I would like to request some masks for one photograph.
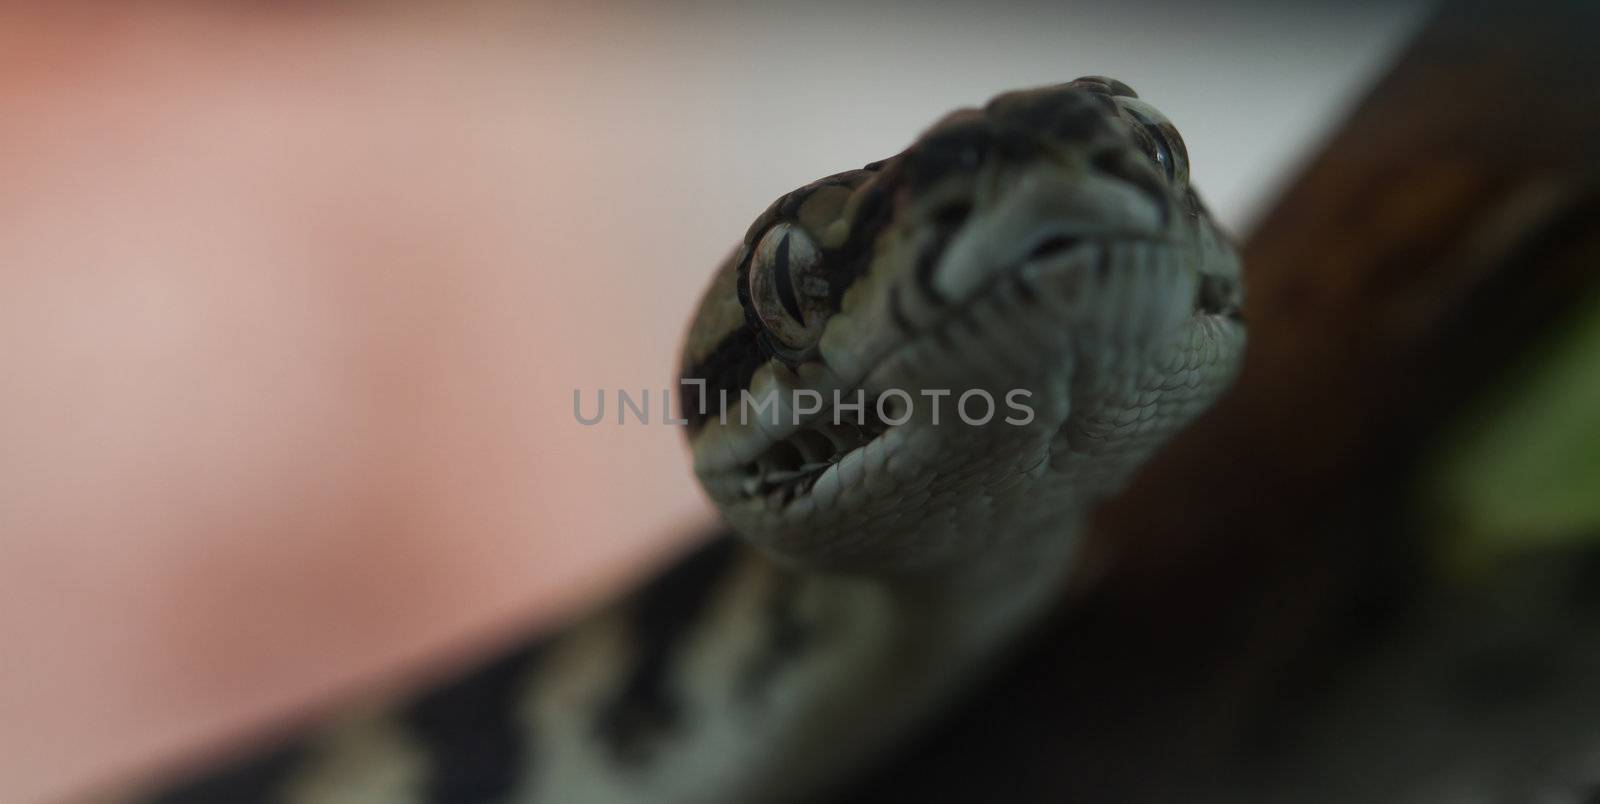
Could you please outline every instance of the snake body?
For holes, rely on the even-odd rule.
[[[1237,256],[1189,185],[1188,154],[1172,124],[1120,82],[1093,77],[998,97],[944,117],[897,156],[822,179],[783,195],[758,217],[710,284],[688,331],[682,359],[682,401],[696,475],[734,533],[704,546],[628,597],[535,646],[523,647],[451,683],[371,714],[341,719],[283,750],[167,793],[163,800],[341,802],[690,802],[807,800],[866,766],[967,686],[1063,595],[1086,512],[1230,386],[1243,350],[1242,289]],[[772,404],[740,417],[743,399]]]

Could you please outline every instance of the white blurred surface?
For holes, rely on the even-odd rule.
[[[1243,225],[1393,53],[1422,14],[1419,4],[1337,5],[1084,3],[1068,7],[725,5],[615,7],[475,5],[333,12],[182,9],[21,15],[0,41],[0,341],[0,444],[0,764],[0,799],[49,799],[188,754],[483,635],[550,621],[614,589],[707,520],[674,427],[580,427],[571,416],[572,389],[663,388],[671,379],[684,319],[714,265],[771,198],[808,180],[894,153],[939,115],[1006,89],[1105,73],[1130,83],[1184,131],[1200,188],[1224,220]]]

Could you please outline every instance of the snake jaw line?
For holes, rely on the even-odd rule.
[[[742,493],[748,498],[762,498],[769,507],[780,508],[787,505],[800,495],[810,492],[818,479],[825,471],[843,461],[849,454],[866,446],[890,428],[878,415],[878,398],[864,399],[860,415],[853,421],[837,415],[835,408],[828,407],[786,436],[775,440],[769,448],[743,469]]]

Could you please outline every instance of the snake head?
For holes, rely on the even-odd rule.
[[[781,197],[759,216],[713,281],[690,328],[681,375],[695,469],[708,494],[735,530],[775,555],[818,567],[926,569],[969,559],[999,542],[1060,529],[1048,526],[1120,486],[1150,453],[1209,404],[1231,383],[1244,343],[1239,260],[1189,184],[1189,154],[1172,123],[1120,81],[1096,77],[997,96],[983,107],[948,114],[897,156],[816,181]]]

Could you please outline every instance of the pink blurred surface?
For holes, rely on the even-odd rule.
[[[436,9],[14,12],[0,34],[0,396],[0,799],[54,801],[187,760],[365,689],[450,664],[518,631],[551,623],[628,582],[711,520],[691,480],[677,427],[577,425],[572,390],[663,388],[671,381],[679,332],[710,270],[772,196],[814,177],[890,154],[946,108],[1007,88],[1094,73],[1157,71],[1129,36],[1092,38],[1070,53],[1028,20],[871,16],[829,29],[826,18],[774,11],[725,19],[717,6],[651,17],[645,7],[606,12],[548,5],[511,12],[491,4]],[[1343,34],[1361,47],[1267,50],[1260,59],[1297,51],[1307,78],[1259,77],[1249,103],[1288,110],[1274,128],[1228,118],[1209,147],[1189,137],[1198,162],[1224,178],[1217,206],[1237,221],[1415,16],[1409,11],[1356,19]],[[1178,62],[1239,32],[1207,29],[1160,50]],[[1133,75],[1130,79],[1190,132],[1207,125],[1183,113]],[[1132,22],[1112,16],[1073,30],[1126,32]],[[1222,77],[1259,71],[1225,53],[1216,69]],[[1010,66],[994,66],[996,48],[961,43],[1016,43]],[[1169,98],[1202,108],[1180,79]]]
[[[34,30],[7,79],[0,251],[1,376],[0,550],[0,777],[14,801],[59,791],[318,699],[489,628],[557,616],[606,590],[702,514],[672,427],[576,427],[570,410],[573,387],[664,386],[671,375],[674,337],[712,253],[697,253],[648,186],[628,196],[640,158],[627,127],[577,118],[526,70],[496,69],[508,43],[485,42],[451,66],[395,55],[452,43],[463,31],[350,35],[331,19],[317,30],[171,16],[95,23],[99,31]],[[641,254],[694,264],[623,272]],[[592,218],[598,195],[617,218]]]

